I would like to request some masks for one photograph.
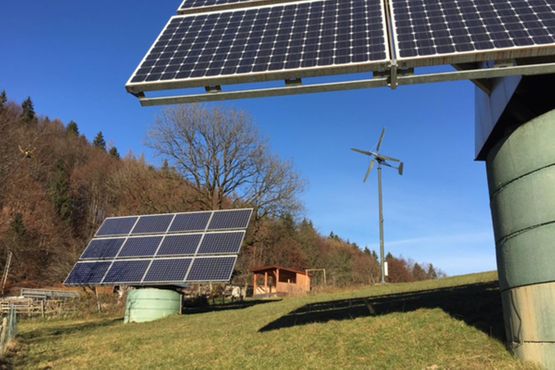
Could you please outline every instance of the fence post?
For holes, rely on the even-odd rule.
[[[6,339],[8,328],[8,318],[6,317],[4,317],[2,321],[2,324],[0,336],[0,356],[3,356],[4,352]]]

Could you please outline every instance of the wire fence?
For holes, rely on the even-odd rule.
[[[15,339],[17,332],[17,312],[15,307],[11,307],[6,316],[2,319],[0,333],[0,357],[3,357],[7,348],[9,342]]]

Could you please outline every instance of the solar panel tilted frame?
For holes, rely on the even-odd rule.
[[[383,70],[390,60],[384,15],[385,11],[382,0],[325,0],[321,1],[307,1],[227,11],[177,16],[172,17],[126,85],[128,91],[137,94],[147,91],[255,82]]]
[[[393,41],[400,67],[407,67],[463,63],[495,60],[499,61],[555,54],[555,3],[550,0],[439,0],[435,1],[413,0],[390,0]]]
[[[128,234],[111,237],[96,237],[91,240],[65,281],[65,285],[117,285],[122,284],[138,286],[181,285],[190,282],[201,282],[205,281],[224,282],[230,280],[253,210],[251,209],[208,211],[159,215],[134,216],[133,226],[125,225]],[[142,224],[153,233],[146,235],[144,226],[136,229],[142,217],[147,221]],[[198,231],[199,225],[203,225],[203,231]],[[191,281],[187,278],[192,270]],[[169,219],[173,220],[168,224],[165,220]],[[175,221],[176,227],[171,229]],[[164,233],[159,231],[165,227]]]

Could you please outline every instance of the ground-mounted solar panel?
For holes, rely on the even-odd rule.
[[[160,259],[154,260],[144,278],[143,283],[154,282],[168,282],[183,283],[192,260],[191,258],[186,258],[182,259]]]
[[[162,240],[163,236],[146,236],[142,237],[136,237],[128,238],[121,249],[121,250],[117,256],[118,258],[129,257],[152,257],[156,252]]]
[[[226,281],[230,280],[237,258],[236,256],[226,256],[224,257],[195,258],[192,264],[186,279],[186,281],[191,282],[222,281]]]
[[[126,235],[130,233],[138,218],[139,217],[118,217],[114,218],[107,218],[103,223],[97,232],[96,236],[123,235]]]
[[[101,283],[106,272],[110,266],[112,262],[101,261],[103,262],[80,262],[76,264],[66,279],[64,283],[67,285],[93,285]]]
[[[156,90],[253,82],[380,70],[387,66],[389,53],[385,22],[385,12],[382,0],[324,0],[297,2],[218,12],[212,12],[172,17],[127,84],[128,91],[137,94],[152,90]]]
[[[104,239],[95,239],[91,240],[89,244],[83,253],[80,259],[95,259],[114,258],[118,253],[121,247],[125,241],[125,238],[108,238]]]
[[[173,214],[167,214],[163,215],[157,215],[141,216],[131,232],[131,234],[143,234],[162,233],[166,232],[173,218]]]
[[[139,286],[182,285],[188,282],[220,282],[229,280],[244,238],[253,209],[238,209],[236,210],[225,210],[138,216],[115,218],[109,218],[100,226],[109,233],[120,232],[126,236],[96,236],[89,243],[65,281],[66,285],[126,285]],[[109,224],[111,220],[126,221]]]
[[[184,235],[170,235],[165,237],[156,255],[158,256],[181,255],[194,255],[196,252],[200,242],[202,238],[202,234],[186,234]]]
[[[127,284],[140,283],[151,261],[149,260],[125,260],[121,261],[114,261],[104,277],[103,284]]]
[[[212,217],[209,225],[207,230],[215,230],[238,229],[242,229],[247,228],[253,210],[245,209],[247,210],[234,210],[218,212],[214,213]]]
[[[394,45],[400,66],[414,66],[448,64],[494,60],[508,60],[516,58],[549,55],[555,55],[555,2],[550,0],[391,0],[391,13]]]
[[[198,255],[205,254],[237,254],[241,247],[245,233],[243,230],[238,232],[213,233],[205,235],[197,252]]]
[[[204,231],[206,228],[210,219],[212,212],[193,212],[195,213],[176,214],[170,227],[169,232],[185,232]]]

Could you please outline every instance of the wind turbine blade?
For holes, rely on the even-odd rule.
[[[352,151],[365,155],[370,156],[375,156],[376,154],[372,152],[360,150],[361,149],[351,148]]]
[[[366,173],[363,181],[366,182],[372,170],[375,165],[375,161],[373,159],[370,163],[369,167]]]
[[[384,129],[383,127],[382,132],[376,147],[376,151],[378,154],[381,147],[384,137],[385,133],[385,127]]]
[[[398,168],[399,174],[399,175],[403,175],[404,169],[404,163],[402,162],[400,162],[400,164]]]
[[[391,157],[383,155],[380,154],[379,156],[384,159],[389,161],[396,162],[401,162],[401,160]]]

